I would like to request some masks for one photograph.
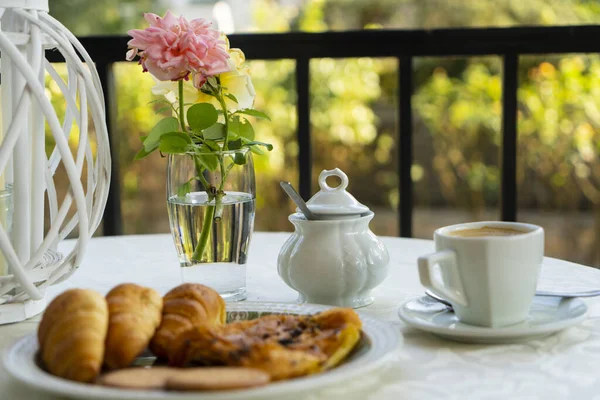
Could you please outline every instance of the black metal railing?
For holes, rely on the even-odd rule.
[[[314,33],[252,34],[230,34],[231,46],[242,48],[248,59],[274,60],[281,59],[292,59],[296,61],[296,81],[298,122],[297,127],[299,178],[299,192],[305,199],[311,196],[311,157],[309,71],[310,60],[314,58],[395,57],[399,60],[398,80],[399,158],[398,168],[399,186],[399,236],[412,237],[413,188],[411,179],[412,153],[412,115],[413,59],[422,56],[474,56],[495,55],[503,58],[503,99],[501,165],[501,219],[511,221],[517,219],[516,155],[517,149],[517,96],[519,56],[533,54],[584,53],[600,53],[600,26],[566,26],[562,27],[536,27],[421,30],[378,30]],[[99,37],[84,37],[80,39],[96,64],[105,93],[109,136],[113,129],[115,111],[112,63],[124,61],[128,36],[103,36]],[[104,235],[116,235],[122,233],[118,148],[112,139],[113,169],[109,198],[104,217]],[[47,56],[52,63],[62,61],[58,52],[48,52]]]

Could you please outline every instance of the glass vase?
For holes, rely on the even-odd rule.
[[[238,301],[246,298],[246,266],[255,213],[255,179],[251,153],[246,147],[238,150],[218,152],[209,155],[175,154],[169,155],[167,177],[167,198],[170,226],[180,263],[183,282],[201,283],[214,289],[227,301]]]

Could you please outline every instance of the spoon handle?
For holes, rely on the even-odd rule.
[[[600,296],[600,290],[593,290],[589,291],[573,292],[568,292],[562,293],[558,292],[536,291],[535,296],[559,297],[567,298],[584,297],[591,297]],[[428,296],[447,306],[452,307],[451,303],[428,290],[424,292]]]
[[[303,213],[307,220],[315,220],[316,218],[314,214],[310,210],[302,198],[293,187],[290,182],[286,182],[282,181],[280,185],[283,189]]]
[[[600,290],[590,290],[592,291],[570,292],[561,293],[559,292],[555,292],[537,291],[536,294],[538,296],[565,297],[565,298],[576,297],[593,297],[600,296]]]

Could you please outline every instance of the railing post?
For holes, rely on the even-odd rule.
[[[115,88],[112,67],[112,63],[102,61],[96,62],[96,66],[103,89],[106,114],[106,121],[111,149],[111,177],[109,193],[103,219],[103,235],[110,236],[123,234],[122,221],[120,187],[119,158],[119,145],[118,141],[114,136],[114,131],[116,115],[116,109]]]
[[[504,55],[503,62],[503,90],[502,94],[503,98],[502,131],[501,166],[501,219],[504,221],[516,221],[517,217],[517,194],[516,171],[517,139],[517,99],[518,77],[518,54],[514,53],[509,53]]]
[[[412,163],[413,159],[412,150],[412,105],[413,83],[413,56],[401,56],[399,59],[398,94],[399,100],[399,139],[398,148],[399,160],[398,165],[399,187],[399,203],[398,207],[399,217],[399,232],[401,237],[412,237],[413,203],[413,188],[411,174]]]
[[[310,99],[309,95],[310,85],[310,77],[309,70],[310,58],[303,57],[296,60],[296,70],[297,114],[297,139],[299,151],[298,156],[299,182],[299,193],[303,199],[308,200],[312,195],[311,187],[312,171],[312,154],[310,128]]]

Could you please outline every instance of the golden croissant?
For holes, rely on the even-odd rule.
[[[38,339],[41,357],[48,371],[54,375],[79,382],[92,382],[96,377],[102,366],[108,323],[108,308],[105,298],[95,291],[83,289],[72,289],[64,292],[53,300],[46,309],[38,329]]]
[[[360,338],[362,324],[357,314],[352,309],[336,308],[312,316],[284,315],[270,315],[253,320],[236,322],[223,326],[202,326],[186,331],[179,335],[170,350],[169,361],[171,365],[181,367],[191,364],[239,366],[256,368],[269,372],[273,381],[316,373],[336,366],[353,350]]]
[[[146,349],[160,323],[161,319],[163,301],[161,295],[153,289],[134,284],[128,283],[115,286],[106,296],[109,312],[109,323],[104,360],[104,364],[110,369],[122,368],[130,365],[135,358]]]
[[[167,358],[169,353],[169,347],[177,336],[181,333],[192,328],[204,325],[212,326],[223,325],[226,317],[225,302],[217,292],[210,288],[200,284],[187,283],[174,288],[164,296],[163,301],[162,321],[150,344],[151,351],[159,358]]]

